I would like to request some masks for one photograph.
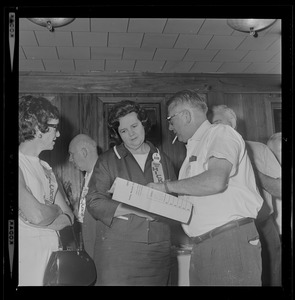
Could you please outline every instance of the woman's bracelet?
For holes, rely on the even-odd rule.
[[[168,187],[167,182],[171,180],[165,180],[164,182],[165,192],[167,193],[171,193]]]

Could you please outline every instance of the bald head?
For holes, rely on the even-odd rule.
[[[69,161],[73,163],[75,167],[82,171],[90,172],[93,168],[98,156],[97,153],[97,145],[95,141],[90,137],[88,135],[82,134],[78,134],[78,135],[74,137],[71,141],[69,145]]]
[[[97,146],[96,142],[90,137],[88,135],[84,134],[78,134],[72,139],[70,143],[69,148],[73,147],[81,147],[81,145],[85,145],[92,146],[92,148],[96,148]]]

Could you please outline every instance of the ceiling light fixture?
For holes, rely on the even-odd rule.
[[[53,32],[55,27],[61,27],[66,25],[72,22],[76,18],[29,18],[27,19],[34,23],[41,26],[46,27],[49,31]]]
[[[261,31],[269,27],[274,23],[275,23],[276,19],[228,19],[227,22],[228,25],[235,30],[243,32],[249,32],[250,36],[257,37],[258,37],[258,31]]]

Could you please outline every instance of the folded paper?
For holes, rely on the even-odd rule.
[[[183,223],[187,223],[190,217],[192,208],[192,203],[180,197],[176,197],[171,195],[136,183],[117,177],[114,182],[110,190],[111,194],[113,192],[112,199],[141,209],[159,215],[179,221]]]

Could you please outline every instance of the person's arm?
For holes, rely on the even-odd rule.
[[[227,187],[228,182],[230,173],[232,168],[232,164],[225,159],[220,159],[213,157],[211,157],[208,162],[208,170],[207,170],[200,174],[189,178],[173,181],[165,182],[169,192],[174,193],[181,195],[200,196],[205,196],[220,193],[224,191]],[[149,183],[148,186],[155,189],[159,190],[163,192],[167,192],[164,184],[153,183]]]
[[[109,157],[111,158],[101,156],[96,163],[88,186],[89,188],[88,192],[86,196],[86,206],[89,212],[94,219],[102,222],[109,227],[111,224],[117,208],[120,203],[111,199],[111,194],[108,192],[113,183],[116,174],[111,175],[111,168],[107,161],[113,161],[113,157]]]
[[[259,182],[260,182],[262,187],[269,193],[276,198],[282,199],[281,190],[281,178],[274,178],[264,174],[257,170],[256,171],[256,176],[258,176]]]
[[[47,226],[52,223],[57,217],[63,213],[61,208],[57,204],[52,204],[48,205],[40,203],[33,195],[26,185],[22,170],[19,167],[19,209],[21,213],[21,217],[25,220],[34,225],[41,226]]]
[[[61,208],[62,212],[62,214],[57,217],[52,223],[46,227],[54,230],[60,230],[67,226],[72,225],[74,221],[74,215],[72,211],[68,205],[67,204],[62,194],[58,189],[55,198],[55,204],[56,204]]]

